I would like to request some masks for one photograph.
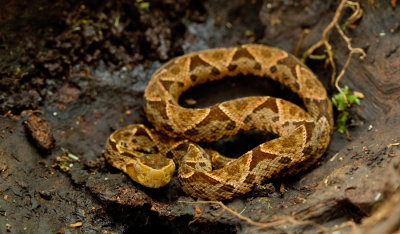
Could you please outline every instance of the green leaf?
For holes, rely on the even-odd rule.
[[[139,9],[143,11],[149,12],[150,8],[150,2],[140,2],[139,5]]]
[[[343,133],[345,132],[347,128],[346,127],[346,123],[348,119],[349,113],[346,111],[345,111],[341,113],[337,116],[336,123],[338,132]]]
[[[360,104],[360,100],[357,96],[353,94],[354,95],[349,95],[347,96],[349,104],[353,104],[355,103]]]
[[[346,109],[347,107],[347,105],[345,101],[344,97],[342,93],[337,93],[339,94],[335,94],[332,98],[332,102],[336,108],[340,111],[342,111]]]
[[[336,123],[337,131],[341,133],[345,133],[347,129],[346,124],[349,118],[349,112],[346,110],[351,107],[351,105],[355,103],[359,105],[361,101],[360,100],[358,96],[354,94],[349,94],[349,90],[348,86],[345,86],[342,90],[342,92],[340,92],[332,96],[332,102],[333,104],[339,112],[339,113],[336,119]],[[347,98],[347,103],[346,101]]]
[[[316,55],[310,54],[309,57],[311,59],[318,60],[322,60],[326,59],[326,55],[324,54],[320,55]]]
[[[71,153],[68,153],[68,157],[76,161],[79,160],[79,157]]]

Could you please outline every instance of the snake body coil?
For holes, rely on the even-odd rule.
[[[249,192],[255,184],[261,184],[265,179],[299,172],[316,162],[326,150],[330,140],[330,133],[333,127],[333,117],[331,103],[323,86],[311,71],[293,56],[280,49],[254,44],[249,44],[236,47],[211,49],[192,53],[175,58],[165,64],[154,73],[144,93],[144,108],[148,119],[156,129],[149,129],[139,124],[126,126],[114,132],[107,141],[105,155],[109,163],[129,174],[132,179],[148,187],[159,187],[168,183],[175,170],[175,164],[179,165],[178,178],[184,191],[192,196],[213,200],[227,199]],[[178,98],[185,91],[194,86],[207,82],[235,76],[240,74],[270,78],[279,82],[288,87],[301,98],[307,111],[287,101],[267,96],[253,96],[226,101],[207,108],[184,108],[178,104]],[[250,129],[257,129],[277,133],[279,137],[256,147],[236,159],[227,158],[212,150],[202,148],[194,142],[213,141]]]

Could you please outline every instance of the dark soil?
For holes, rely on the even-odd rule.
[[[149,1],[69,1],[23,0],[19,1],[0,1],[0,233],[99,233],[144,233],[160,231],[167,233],[261,233],[326,232],[393,233],[400,228],[400,115],[400,6],[396,6],[396,1],[360,1],[364,16],[345,32],[352,39],[353,47],[362,47],[367,53],[367,59],[361,60],[355,55],[340,83],[365,94],[360,106],[351,109],[352,125],[348,130],[352,140],[347,140],[345,135],[334,132],[327,152],[316,166],[299,175],[267,182],[246,195],[224,202],[228,207],[257,222],[267,223],[273,220],[290,220],[264,229],[240,219],[216,205],[189,203],[197,201],[182,192],[176,178],[166,187],[156,190],[139,186],[118,170],[113,168],[103,160],[103,151],[106,139],[112,131],[131,123],[147,123],[142,108],[142,96],[145,87],[154,70],[170,58],[196,50],[255,42],[281,48],[298,56],[321,38],[321,33],[333,17],[338,1],[291,0],[287,1],[252,0],[218,1],[153,0]],[[198,88],[185,93],[183,99],[194,98],[200,106],[228,98],[264,93],[282,97],[296,102],[297,97],[275,83],[254,79],[237,79]],[[330,36],[337,66],[341,70],[348,55],[347,44],[334,32]],[[307,64],[316,73],[331,95],[336,91],[329,86],[331,69],[320,60],[308,60]],[[257,134],[250,134],[222,143],[222,151],[240,142],[245,142],[231,152],[240,151],[258,138]],[[347,7],[343,15],[348,17],[351,12]],[[310,34],[304,34],[304,29],[310,30]]]

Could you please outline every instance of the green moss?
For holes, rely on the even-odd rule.
[[[354,94],[350,94],[348,86],[346,86],[341,90],[343,91],[336,94],[332,97],[332,102],[334,106],[335,106],[339,113],[336,119],[336,123],[337,131],[341,133],[345,133],[347,130],[347,123],[349,119],[349,114],[348,110],[354,103],[359,105],[360,104],[360,100],[358,96]],[[346,101],[347,98],[347,103]]]

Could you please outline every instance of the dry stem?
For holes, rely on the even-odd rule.
[[[198,201],[194,202],[178,201],[182,203],[197,204],[215,204],[221,206],[223,210],[222,211],[226,210],[227,211],[231,214],[240,219],[246,222],[251,225],[263,228],[269,228],[276,227],[283,224],[287,223],[291,223],[297,225],[313,225],[318,227],[323,230],[327,229],[326,228],[314,222],[308,220],[302,221],[303,220],[298,220],[290,216],[274,216],[275,220],[266,223],[253,221],[253,220],[247,217],[242,215],[228,207],[226,205],[219,201]]]

